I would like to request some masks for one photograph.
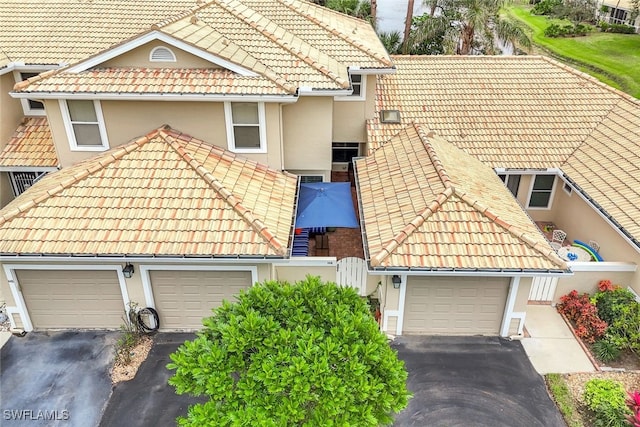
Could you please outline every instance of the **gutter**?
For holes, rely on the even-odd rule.
[[[265,264],[286,259],[279,256],[244,256],[240,255],[228,256],[189,256],[135,255],[107,255],[59,254],[31,254],[25,255],[4,253],[0,255],[0,262],[41,262],[62,263],[71,261],[75,262],[88,263],[130,262],[159,264],[164,263],[213,264],[222,263],[228,263],[229,261],[240,262],[263,263]]]
[[[192,101],[207,102],[212,100],[234,102],[269,102],[292,103],[297,102],[297,96],[289,94],[285,95],[266,95],[262,96],[250,95],[236,95],[204,94],[177,94],[157,93],[153,94],[145,93],[140,94],[124,93],[101,93],[97,92],[87,93],[51,92],[9,92],[10,97],[18,99],[62,99],[85,100],[114,100],[137,101],[141,100],[164,101]]]
[[[510,277],[563,277],[575,275],[572,270],[557,270],[551,269],[543,270],[511,269],[474,269],[452,268],[426,268],[383,268],[369,269],[368,273],[372,275],[378,275],[380,276],[400,274],[410,276],[482,276],[499,277],[503,276]]]

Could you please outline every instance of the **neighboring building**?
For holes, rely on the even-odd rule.
[[[162,329],[196,329],[210,309],[253,283],[269,279],[296,280],[309,273],[359,287],[363,294],[375,293],[381,301],[383,330],[396,334],[411,333],[508,335],[522,332],[528,300],[552,301],[572,287],[590,291],[604,277],[640,290],[640,209],[639,181],[640,105],[637,101],[553,60],[537,57],[389,57],[369,24],[302,0],[233,0],[160,2],[94,1],[75,9],[75,3],[58,2],[68,19],[62,22],[39,12],[39,4],[8,0],[0,8],[15,24],[0,34],[0,192],[0,265],[0,299],[5,300],[13,325],[27,330],[76,327],[117,328],[129,301],[158,308]],[[353,158],[363,243],[356,251],[366,259],[292,256],[299,181],[330,181],[337,173],[350,172]],[[566,262],[555,252],[535,222],[552,221],[576,240],[598,240],[605,262]],[[356,266],[364,266],[365,274],[344,275]]]
[[[619,24],[633,26],[635,29],[636,33],[640,32],[640,15],[633,13],[633,6],[630,0],[603,0],[600,4],[599,19],[610,24]]]

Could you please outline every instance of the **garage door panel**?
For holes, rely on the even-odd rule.
[[[249,288],[252,283],[252,276],[250,271],[190,271],[175,270],[166,271],[159,270],[150,272],[150,279],[156,308],[159,314],[161,329],[170,330],[180,329],[189,330],[202,329],[202,318],[211,316],[213,308],[220,306],[223,300],[235,301],[235,296],[239,294],[240,290]]]
[[[116,270],[17,270],[16,274],[34,329],[61,329],[78,328],[117,329],[123,323],[124,311],[124,305]]]
[[[490,335],[497,335],[501,324],[509,283],[509,278],[430,278],[410,277],[407,284],[406,299],[403,327],[403,333],[412,334],[473,335],[479,334]]]

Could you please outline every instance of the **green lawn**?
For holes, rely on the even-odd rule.
[[[640,34],[623,34],[601,33],[596,29],[586,37],[564,38],[549,38],[544,36],[544,29],[554,21],[542,16],[530,15],[530,6],[517,3],[506,9],[511,15],[527,24],[533,30],[532,38],[533,42],[550,52],[559,59],[569,63],[573,66],[596,77],[600,80],[621,90],[635,97],[640,99]]]

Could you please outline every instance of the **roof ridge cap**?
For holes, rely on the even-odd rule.
[[[312,60],[308,55],[304,55],[300,50],[294,48],[288,43],[281,42],[272,32],[268,31],[264,25],[259,24],[259,20],[256,20],[255,15],[268,21],[278,28],[283,30],[285,34],[289,34],[294,38],[300,41],[311,50],[317,51],[319,55],[339,64],[336,59],[326,54],[319,49],[305,41],[293,33],[287,30],[266,17],[238,1],[232,0],[246,8],[242,11],[240,11],[226,1],[214,0],[218,5],[242,20],[264,36],[301,60],[305,63],[340,85],[341,87],[346,89],[350,86],[350,82],[342,78],[317,61]],[[246,15],[246,9],[254,13],[250,16]]]
[[[52,188],[33,198],[26,198],[26,202],[17,206],[11,211],[4,215],[0,216],[0,226],[16,217],[20,214],[33,207],[45,200],[55,195],[86,178],[90,175],[106,167],[122,157],[148,142],[159,130],[154,130],[148,134],[116,148],[110,154],[103,154],[104,158],[90,158],[86,163],[82,162],[65,169],[61,169],[59,172],[65,172],[71,175],[64,178]],[[22,194],[28,194],[27,192]]]
[[[167,17],[160,21],[151,25],[151,30],[158,30],[163,27],[177,22],[191,15],[195,15],[198,11],[208,6],[213,1],[208,1],[196,0],[196,5],[191,8],[186,10],[181,13]]]
[[[292,0],[276,0],[279,2],[300,15],[305,17],[332,34],[337,36],[351,45],[362,51],[369,56],[384,63],[390,67],[394,65],[389,59],[377,54],[365,46],[361,43],[356,43],[354,38],[351,38],[345,34],[336,30],[335,28],[332,28],[317,18],[299,9],[296,5],[300,3]]]
[[[229,190],[208,170],[180,145],[165,129],[160,135],[193,170],[211,186],[238,215],[259,235],[267,242],[278,255],[286,255],[286,249],[273,233],[267,228],[263,221],[253,215],[249,209],[243,206],[242,202]]]
[[[401,245],[407,240],[409,236],[415,232],[426,220],[428,218],[441,208],[441,207],[449,198],[453,194],[454,190],[452,186],[448,187],[441,193],[423,210],[409,223],[387,243],[379,253],[372,257],[370,262],[372,267],[380,266],[384,260],[390,255]]]
[[[422,126],[414,121],[412,125],[416,131],[429,157],[445,188],[451,187],[453,186],[453,182],[448,173],[441,160],[433,147],[429,142],[429,138],[433,138],[436,134],[432,131],[426,133]]]
[[[70,67],[68,66],[58,68],[49,70],[27,79],[16,83],[13,87],[13,91],[21,91],[27,88],[33,83],[43,80],[51,76],[59,73]]]
[[[457,197],[497,225],[505,230],[514,237],[523,242],[530,247],[543,255],[550,261],[564,269],[568,268],[566,262],[561,259],[550,246],[534,240],[527,231],[522,231],[516,226],[504,220],[482,203],[470,197],[468,192],[464,192],[460,190],[454,190]]]

